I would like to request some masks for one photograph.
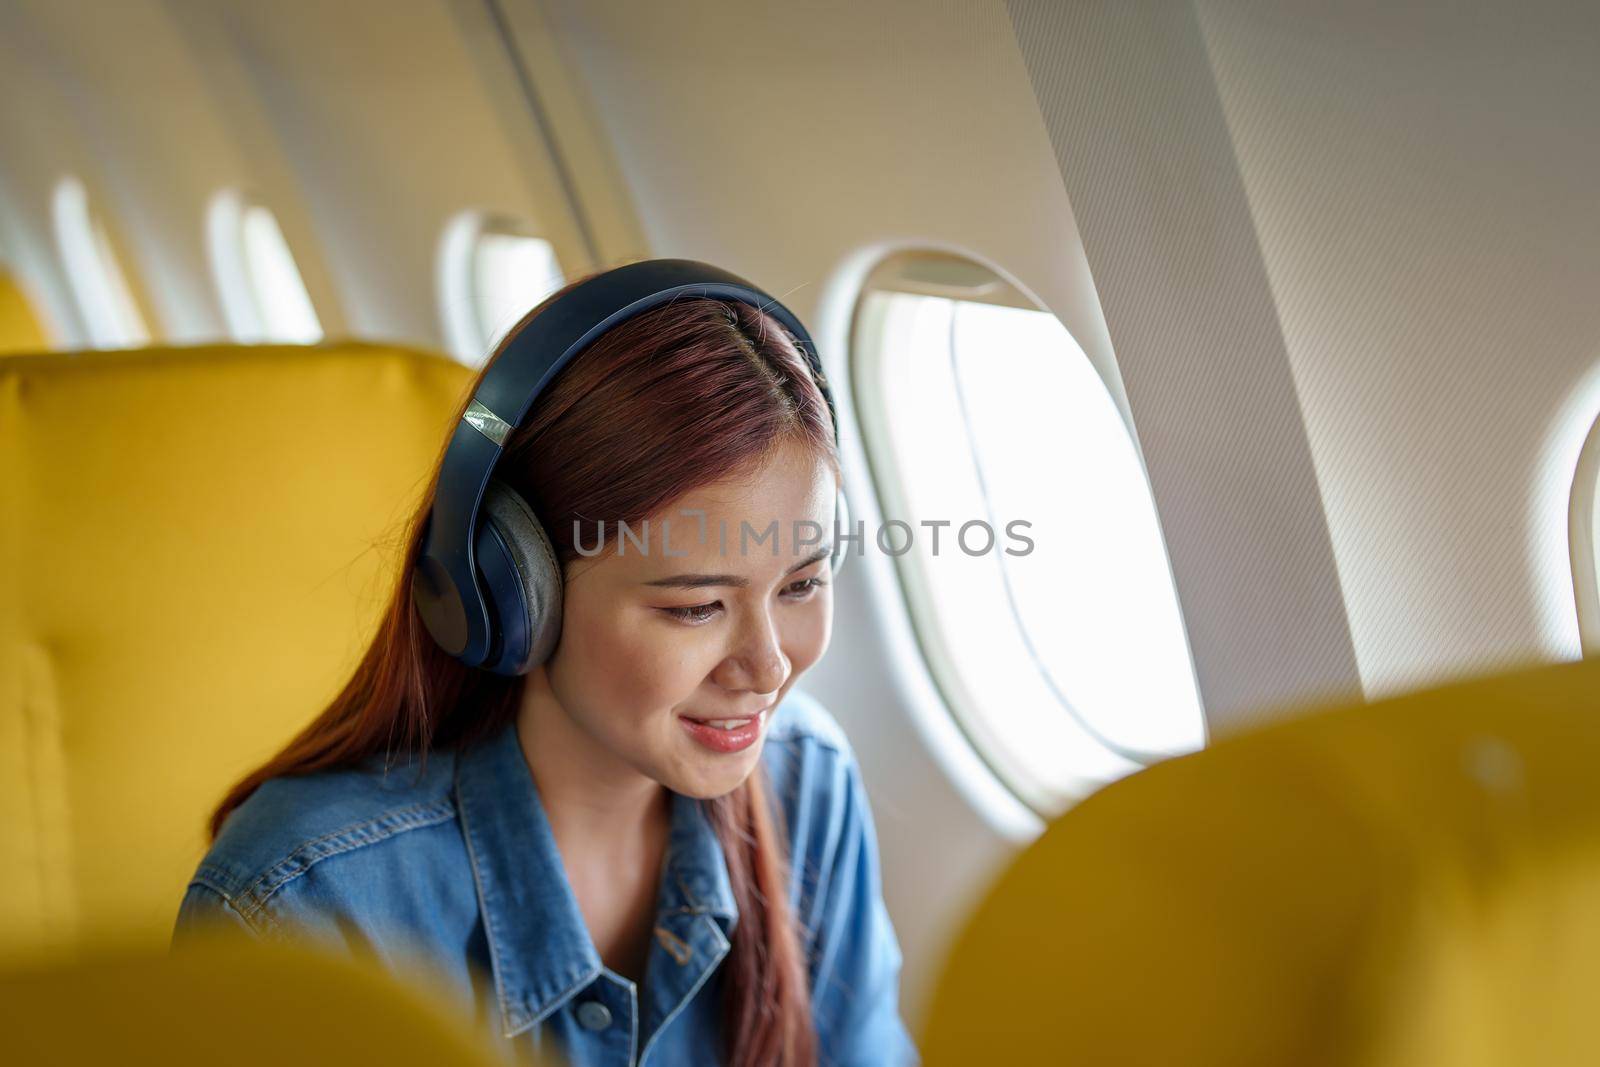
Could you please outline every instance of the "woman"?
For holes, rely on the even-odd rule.
[[[414,606],[411,585],[439,472],[408,527],[406,564],[373,644],[343,691],[299,737],[234,788],[211,817],[212,845],[183,897],[175,939],[215,921],[261,936],[306,935],[406,966],[423,959],[505,1039],[559,1052],[571,1065],[913,1065],[919,1059],[897,1010],[901,951],[882,900],[874,825],[852,749],[832,717],[793,685],[826,649],[832,625],[828,556],[801,542],[800,529],[831,530],[839,467],[827,403],[795,342],[773,317],[737,300],[679,299],[611,326],[561,370],[508,439],[494,471],[543,518],[564,578],[561,633],[552,653],[525,674],[509,677],[465,666],[433,642]],[[579,280],[534,309],[498,346],[489,367],[523,329]],[[757,536],[776,524],[777,540],[738,551],[742,523]],[[647,539],[617,539],[618,522]]]

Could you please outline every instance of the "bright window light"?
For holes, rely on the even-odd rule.
[[[439,283],[444,324],[451,350],[460,361],[480,367],[507,331],[533,308],[566,283],[552,244],[534,234],[531,226],[514,219],[472,211],[460,213],[446,229],[440,250]]]
[[[325,336],[300,272],[273,213],[264,205],[248,200],[236,191],[224,190],[213,199],[208,222],[208,233],[213,267],[230,331],[240,343],[316,343]]]
[[[936,258],[877,272],[857,312],[856,393],[886,520],[898,518],[912,527],[911,550],[896,559],[929,666],[964,730],[1000,777],[1042,816],[1052,816],[1092,789],[1149,762],[1203,746],[1205,730],[1190,654],[1159,524],[1143,466],[1119,410],[1091,362],[1059,321],[991,272],[968,262]],[[936,551],[926,523],[944,521]],[[967,541],[955,540],[969,522]]]
[[[1569,504],[1569,537],[1581,647],[1584,655],[1600,655],[1600,419],[1592,425],[1579,455]]]
[[[139,347],[151,343],[149,330],[104,226],[92,210],[85,187],[79,179],[68,176],[57,183],[52,202],[53,218],[59,251],[93,348]]]
[[[1591,485],[1588,513],[1590,534],[1587,545],[1591,559],[1591,568],[1600,573],[1600,486]],[[1594,604],[1597,624],[1600,624],[1600,597],[1591,597]],[[1600,625],[1597,625],[1593,645],[1596,651],[1600,653]]]

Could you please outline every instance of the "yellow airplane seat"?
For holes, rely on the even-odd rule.
[[[358,662],[392,587],[403,523],[419,501],[472,372],[443,356],[381,345],[329,342],[318,346],[221,346],[56,353],[0,359],[0,794],[0,962],[49,945],[98,942],[102,932],[167,944],[185,885],[206,848],[205,822],[228,787],[275,751],[326,705]]]
[[[235,1067],[346,1067],[357,1064],[384,1064],[393,1067],[492,1067],[516,1063],[509,1046],[491,1045],[469,1017],[455,1012],[444,995],[420,978],[402,980],[364,957],[337,957],[299,944],[220,937],[187,944],[182,951],[119,948],[67,954],[0,974],[0,1062],[38,1067],[114,1064],[142,1067],[201,1064]]]
[[[985,1063],[1147,1067],[1542,1067],[1600,1063],[1600,660],[1590,659],[1481,677],[1367,705],[1316,710],[1155,765],[1099,791],[1059,817],[994,880],[943,962],[920,1041],[928,1067]]]
[[[0,267],[0,356],[26,352],[42,352],[50,347],[44,326],[18,280],[4,269]]]

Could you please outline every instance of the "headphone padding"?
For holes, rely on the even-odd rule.
[[[563,575],[553,545],[530,505],[504,482],[491,478],[486,488],[479,520],[480,524],[490,524],[514,566],[516,580],[512,588],[502,588],[484,571],[496,627],[504,642],[498,663],[484,665],[499,674],[523,674],[545,660],[554,650],[562,627]]]

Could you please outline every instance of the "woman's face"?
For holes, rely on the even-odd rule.
[[[545,667],[554,699],[580,731],[635,770],[682,794],[710,799],[736,789],[753,770],[760,757],[773,708],[825,650],[831,633],[832,594],[827,554],[833,542],[834,480],[827,466],[801,444],[785,444],[754,476],[707,485],[680,498],[633,533],[644,545],[625,539],[602,556],[578,560],[568,569],[560,643]],[[748,716],[763,712],[754,725],[711,736],[684,721]],[[583,529],[580,545],[597,544],[597,530]]]

